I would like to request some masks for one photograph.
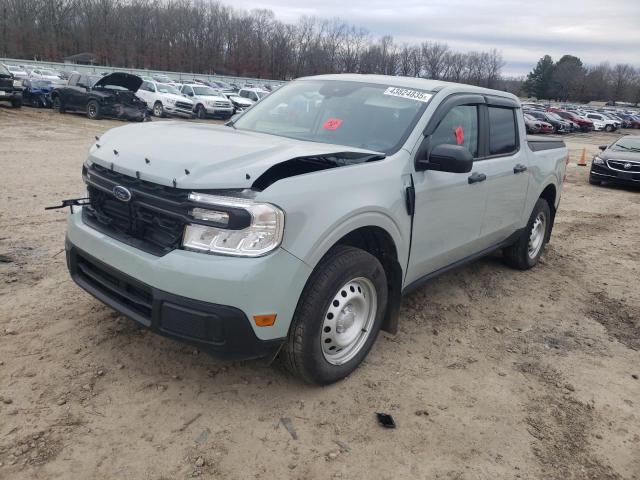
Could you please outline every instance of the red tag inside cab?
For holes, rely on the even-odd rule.
[[[459,126],[454,129],[457,145],[462,145],[464,142],[464,130],[462,126]]]
[[[334,118],[329,118],[323,125],[323,129],[328,130],[335,130],[339,128],[343,122],[343,120],[342,119]]]

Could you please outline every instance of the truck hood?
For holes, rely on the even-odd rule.
[[[605,160],[620,160],[625,161],[623,160],[633,161],[637,162],[640,161],[640,152],[630,152],[622,151],[606,150],[598,154],[598,156]]]
[[[112,168],[117,172],[151,182],[169,186],[190,189],[239,189],[250,188],[256,179],[270,167],[299,157],[322,156],[350,152],[357,154],[381,156],[380,152],[337,145],[302,141],[271,135],[235,129],[227,126],[164,121],[124,126],[113,129],[104,134],[90,150],[89,160],[107,168]]]
[[[106,85],[120,86],[135,93],[140,87],[143,81],[139,76],[121,72],[116,72],[104,76],[95,83],[94,87],[103,87]]]
[[[201,100],[210,101],[220,101],[229,102],[229,100],[226,96],[218,95],[197,95],[193,97],[193,98]]]

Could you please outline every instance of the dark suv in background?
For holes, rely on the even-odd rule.
[[[5,101],[10,103],[12,107],[17,108],[22,107],[22,81],[14,78],[13,74],[2,64],[0,64],[0,101]]]

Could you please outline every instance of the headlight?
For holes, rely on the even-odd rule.
[[[205,101],[205,103],[207,106],[214,107],[215,105],[215,101],[213,101],[207,100],[209,101]]]
[[[22,80],[18,79],[14,79],[13,82],[13,86],[16,87],[22,87],[23,85],[23,84]]]
[[[600,165],[604,165],[605,163],[605,161],[600,157],[596,155],[593,160],[593,164]]]
[[[250,257],[256,257],[261,256],[277,248],[281,244],[284,228],[284,212],[276,206],[266,203],[257,203],[248,199],[225,197],[193,192],[189,196],[189,200],[199,205],[190,212],[195,221],[204,222],[188,224],[185,229],[183,243],[184,249],[214,254]]]
[[[166,100],[168,104],[175,105],[176,101],[176,100],[171,98],[167,98]]]

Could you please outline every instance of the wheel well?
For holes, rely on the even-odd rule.
[[[397,332],[398,317],[400,308],[402,283],[402,269],[398,261],[397,250],[394,241],[387,231],[379,227],[367,226],[353,231],[341,238],[335,245],[345,245],[359,248],[371,254],[379,260],[383,267],[387,278],[388,292],[388,301],[382,326],[383,330],[393,334]]]
[[[555,205],[556,197],[556,188],[552,183],[544,189],[539,198],[546,200],[549,206],[551,213],[551,224],[548,230],[547,237],[545,241],[549,241],[551,233],[554,223],[556,211]]]

